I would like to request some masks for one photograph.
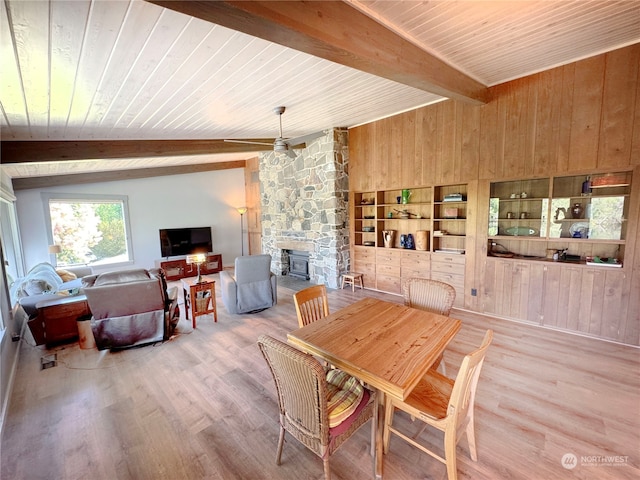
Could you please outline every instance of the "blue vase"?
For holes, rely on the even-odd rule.
[[[406,248],[407,236],[403,234],[400,237],[400,244],[401,248]]]
[[[408,249],[414,249],[415,247],[414,239],[412,234],[408,234],[405,244],[405,248]]]

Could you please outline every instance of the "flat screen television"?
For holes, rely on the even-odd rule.
[[[213,251],[212,244],[212,234],[211,227],[196,227],[192,228],[184,228],[162,229],[159,230],[161,250],[161,256],[166,257],[195,254],[198,253],[208,253]]]

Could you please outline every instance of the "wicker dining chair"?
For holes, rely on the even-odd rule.
[[[383,444],[384,454],[388,453],[391,433],[395,434],[412,445],[435,458],[446,465],[448,480],[457,480],[456,446],[462,435],[466,432],[471,459],[477,462],[474,422],[474,401],[478,380],[488,348],[492,341],[493,332],[488,329],[479,348],[464,357],[455,381],[431,369],[404,401],[388,396],[385,409],[385,424],[383,434]],[[426,426],[430,426],[444,432],[444,458],[416,441],[421,432],[411,438],[393,427],[393,420],[395,409],[399,409],[424,422]]]
[[[280,465],[285,435],[285,431],[301,442],[323,460],[325,480],[330,480],[329,457],[353,434],[368,421],[372,418],[371,445],[371,453],[375,460],[374,445],[376,434],[376,423],[378,408],[376,392],[365,388],[363,397],[356,410],[337,426],[331,428],[327,396],[328,389],[325,370],[314,357],[274,338],[263,334],[258,341],[259,348],[271,370],[275,382],[278,398],[280,431],[275,464]]]
[[[440,314],[441,315],[449,316],[455,300],[456,292],[452,286],[446,283],[436,280],[414,277],[407,280],[403,285],[403,290],[404,302],[407,306]],[[441,353],[432,366],[433,369],[439,369],[443,375],[446,375],[446,369],[442,354]]]
[[[327,292],[324,284],[313,286],[300,291],[293,295],[299,324],[301,328],[313,322],[329,315],[329,310]]]

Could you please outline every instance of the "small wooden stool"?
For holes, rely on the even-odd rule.
[[[343,274],[342,273],[341,289],[343,289],[346,283],[348,285],[350,284],[352,288],[352,292],[355,292],[355,287],[356,279],[359,283],[359,287],[363,290],[363,274],[355,272],[348,272]]]

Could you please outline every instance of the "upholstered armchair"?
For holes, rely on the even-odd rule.
[[[98,349],[130,347],[165,340],[170,337],[179,320],[178,289],[174,287],[167,291],[164,273],[160,270],[150,271],[142,269],[108,272],[83,278],[84,290],[92,315],[91,326]]]
[[[258,311],[271,307],[277,303],[277,277],[270,271],[271,261],[271,256],[267,254],[236,257],[235,262],[235,276],[226,271],[220,273],[221,290],[223,303],[229,313],[246,313]]]

